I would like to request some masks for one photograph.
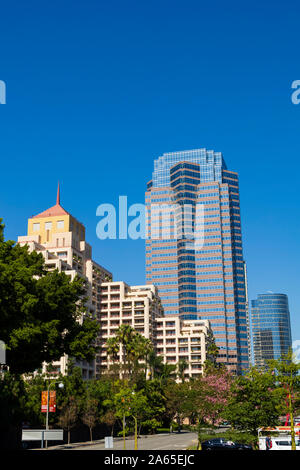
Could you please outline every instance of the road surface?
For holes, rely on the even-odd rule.
[[[162,434],[142,436],[138,439],[138,450],[184,450],[188,447],[197,444],[197,433],[183,432],[180,433]],[[105,450],[104,440],[103,440],[92,443],[76,443],[68,445],[62,445],[48,448],[48,450],[88,450]],[[114,440],[114,450],[123,450],[123,440],[119,438]],[[131,438],[126,438],[126,450],[134,450],[134,440],[132,436]]]

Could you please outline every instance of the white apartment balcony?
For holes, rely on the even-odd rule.
[[[118,303],[111,303],[110,305],[110,309],[120,309],[120,304]]]
[[[122,316],[127,318],[131,318],[133,314],[132,313],[131,311],[122,311]]]
[[[193,362],[201,362],[202,359],[201,356],[191,356],[191,357],[190,361]]]
[[[130,302],[123,302],[122,304],[122,308],[125,309],[132,309],[132,303]]]
[[[142,311],[135,311],[134,314],[135,317],[140,316],[144,316],[144,312]]]
[[[193,364],[192,368],[191,366],[191,371],[201,371],[202,369],[202,365],[200,364],[196,365],[198,364]]]

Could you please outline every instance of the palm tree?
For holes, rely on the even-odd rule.
[[[176,365],[167,363],[164,363],[164,359],[163,356],[157,356],[154,350],[149,354],[148,361],[149,365],[151,374],[151,378],[153,379],[158,378],[162,384],[167,382],[172,378],[174,378],[174,374],[176,370]]]
[[[163,363],[163,357],[161,356],[157,356],[157,355],[154,350],[152,351],[151,351],[148,357],[148,362],[150,370],[151,378],[151,379],[156,378],[161,376],[164,364]]]
[[[176,365],[175,364],[171,364],[165,363],[167,364],[163,364],[162,372],[161,377],[161,381],[165,383],[174,378],[175,376],[176,369]]]
[[[181,359],[178,364],[177,367],[177,372],[178,374],[183,384],[185,380],[185,371],[187,368],[189,364],[188,363],[185,359]]]
[[[136,361],[135,365],[138,370],[138,364],[140,360],[144,361],[144,372],[146,380],[147,378],[147,374],[149,366],[149,362],[151,354],[154,352],[153,345],[150,339],[146,338],[141,335],[137,335],[139,336],[135,336],[135,348],[136,356],[135,361]]]
[[[114,361],[119,360],[119,356],[120,348],[123,353],[124,361],[124,371],[130,376],[136,373],[140,366],[139,361],[141,360],[145,360],[153,348],[151,341],[145,338],[133,328],[129,325],[122,324],[119,328],[113,338],[109,338],[107,342],[107,349],[108,355],[112,357]]]

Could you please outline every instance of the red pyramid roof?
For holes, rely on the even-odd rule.
[[[41,213],[33,217],[34,218],[43,218],[55,216],[64,215],[69,215],[69,214],[63,207],[58,204],[55,205]]]
[[[60,186],[58,182],[57,196],[56,205],[55,205],[39,214],[33,217],[34,218],[43,218],[55,216],[66,215],[70,215],[60,204]]]

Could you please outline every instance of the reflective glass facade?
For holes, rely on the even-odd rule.
[[[246,300],[245,271],[242,248],[238,177],[237,173],[228,170],[221,154],[203,149],[168,153],[155,160],[152,180],[147,184],[146,204],[151,217],[148,218],[146,248],[146,279],[148,283],[157,285],[164,309],[166,314],[177,314],[185,318],[189,315],[210,320],[216,343],[220,350],[219,361],[225,363],[229,370],[238,373],[249,367],[249,333]],[[194,243],[197,236],[202,243]],[[184,219],[177,216],[184,213]],[[175,208],[172,213],[170,207]]]
[[[287,353],[292,344],[288,298],[285,294],[259,294],[256,300],[251,301],[251,314],[253,342],[254,363],[258,366],[263,366],[267,360],[277,359]]]
[[[161,187],[170,185],[170,168],[179,162],[190,162],[199,164],[201,182],[216,181],[222,182],[222,169],[226,169],[226,165],[220,152],[208,151],[205,149],[194,149],[196,150],[182,151],[169,153],[165,153],[154,161],[154,171],[152,175],[152,179],[153,187]]]

